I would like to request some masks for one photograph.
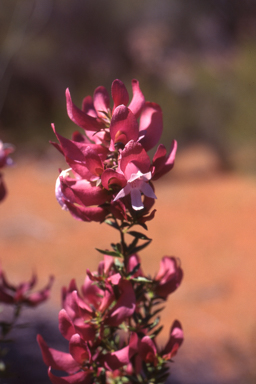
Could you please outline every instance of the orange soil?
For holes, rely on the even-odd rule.
[[[225,357],[218,361],[218,368],[224,376],[230,375],[235,362],[225,350],[229,347],[238,351],[251,351],[256,321],[256,308],[255,304],[256,286],[255,282],[256,260],[256,179],[252,177],[211,173],[206,177],[191,179],[177,161],[176,170],[155,184],[158,199],[155,205],[157,211],[155,219],[148,223],[148,236],[154,239],[152,244],[141,253],[143,271],[152,275],[158,270],[160,260],[163,255],[174,255],[180,258],[184,273],[184,279],[181,286],[169,299],[161,318],[165,325],[160,342],[167,338],[170,326],[174,319],[179,319],[184,327],[186,341],[176,359],[178,365],[179,358],[190,358],[207,349],[218,351]],[[56,276],[51,299],[46,305],[60,307],[60,287],[68,284],[71,278],[75,277],[81,286],[87,269],[95,270],[102,257],[94,248],[108,248],[111,241],[118,241],[118,235],[115,230],[103,224],[91,223],[84,223],[74,220],[68,213],[61,210],[54,198],[54,185],[60,162],[19,161],[15,167],[4,170],[5,179],[9,192],[8,197],[1,205],[0,228],[0,258],[3,268],[12,282],[28,279],[33,271],[37,271],[40,287],[45,284],[50,273]],[[190,157],[187,163],[187,170],[194,159]]]

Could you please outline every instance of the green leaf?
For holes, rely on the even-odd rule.
[[[104,221],[106,224],[114,228],[119,230],[119,228],[116,222],[108,219]]]
[[[139,246],[134,248],[131,253],[130,251],[129,254],[129,255],[133,253],[136,253],[140,251],[150,244],[151,242],[151,240],[149,240],[143,244]]]
[[[117,254],[122,254],[121,249],[121,247],[120,243],[114,244],[115,243],[111,243],[111,245],[115,252],[119,253]]]
[[[148,228],[146,224],[145,223],[141,223],[137,222],[136,224],[141,226],[146,230],[148,230]]]
[[[158,309],[152,313],[151,317],[155,316],[157,314],[162,311],[165,307],[162,307]]]
[[[142,233],[135,231],[128,231],[127,233],[136,238],[143,240],[153,240],[151,239],[150,239],[145,235]]]
[[[155,338],[161,331],[163,327],[164,326],[160,326],[159,328],[154,331],[154,333],[149,336],[151,338]]]
[[[107,255],[115,257],[121,257],[123,256],[119,253],[111,251],[103,250],[96,248],[95,248],[97,251],[105,255]]]
[[[134,253],[135,253],[134,250],[135,249],[137,244],[139,240],[138,238],[134,238],[134,239],[130,245],[129,245],[127,249],[128,255],[130,255]]]
[[[157,326],[160,320],[160,317],[157,317],[154,321],[154,322],[149,325],[149,330],[151,330],[156,326]]]

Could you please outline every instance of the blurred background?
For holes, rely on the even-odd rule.
[[[161,142],[169,147],[173,138],[178,140],[179,148],[175,170],[157,185],[156,219],[149,226],[149,234],[155,241],[142,256],[146,271],[152,275],[157,271],[161,257],[165,254],[179,256],[185,272],[184,282],[168,303],[163,320],[165,325],[163,343],[173,319],[178,318],[184,326],[186,340],[175,360],[170,382],[184,384],[217,384],[256,383],[256,327],[255,288],[256,162],[256,0],[142,0],[0,0],[0,140],[15,144],[15,167],[4,170],[9,195],[1,206],[0,225],[0,257],[3,268],[10,272],[10,279],[23,279],[36,270],[43,284],[49,274],[54,273],[56,278],[51,305],[53,323],[60,305],[60,288],[75,276],[82,283],[86,269],[95,269],[101,257],[93,248],[107,248],[112,231],[99,225],[75,222],[68,213],[62,212],[55,201],[53,190],[59,167],[65,167],[62,159],[49,144],[49,140],[55,140],[49,125],[54,122],[59,133],[70,137],[75,127],[66,114],[64,90],[69,86],[74,103],[80,107],[84,96],[91,94],[97,86],[103,85],[110,91],[112,80],[120,78],[131,92],[131,80],[136,77],[147,100],[160,104],[163,110],[164,130]],[[26,383],[48,383],[43,365],[41,379],[26,372],[22,374]],[[31,340],[31,350],[37,348]]]

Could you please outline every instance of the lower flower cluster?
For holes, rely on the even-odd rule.
[[[131,383],[139,382],[146,383],[153,379],[158,383],[164,382],[168,374],[168,368],[167,363],[176,353],[183,340],[183,332],[179,321],[175,320],[171,327],[169,339],[164,348],[159,348],[155,339],[161,329],[157,315],[161,310],[160,305],[167,299],[168,295],[175,291],[181,282],[183,273],[176,258],[166,256],[162,259],[158,274],[153,278],[145,276],[141,269],[139,255],[133,253],[123,261],[108,255],[104,255],[104,260],[99,264],[98,271],[92,273],[88,271],[80,293],[73,279],[68,288],[64,288],[62,292],[63,306],[59,314],[59,328],[61,333],[69,342],[69,353],[61,352],[48,347],[43,339],[39,334],[38,339],[45,364],[49,367],[48,374],[52,384],[73,383],[118,383],[122,382]],[[60,377],[56,371],[65,371]]]

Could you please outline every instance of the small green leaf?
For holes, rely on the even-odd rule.
[[[162,311],[165,307],[162,307],[158,309],[152,313],[151,317],[155,316],[157,314]]]
[[[130,245],[129,245],[127,249],[128,255],[130,255],[134,253],[135,253],[134,250],[135,249],[138,242],[139,241],[138,238],[134,238],[134,239]]]
[[[154,322],[149,325],[149,330],[151,330],[156,326],[157,326],[160,320],[160,317],[157,317],[154,321]]]
[[[146,230],[148,230],[148,228],[146,224],[145,223],[141,223],[137,222],[136,224],[141,226]]]
[[[163,327],[164,326],[160,326],[159,328],[154,331],[154,333],[149,336],[151,338],[155,338],[161,331]]]
[[[128,231],[127,233],[136,238],[143,240],[152,240],[150,239],[145,235],[139,232],[135,231]]]
[[[97,251],[105,255],[107,255],[115,257],[122,257],[122,255],[116,252],[111,251],[103,250],[96,248],[95,248]]]
[[[114,228],[119,230],[119,228],[116,222],[108,219],[108,220],[103,221],[108,225]]]
[[[136,253],[140,251],[145,248],[145,247],[151,243],[151,240],[148,240],[148,241],[141,245],[136,247],[131,251],[133,252],[129,252],[129,255],[133,253]]]
[[[111,243],[111,245],[115,252],[117,252],[119,254],[123,253],[121,251],[121,247],[120,243],[114,244],[115,243]]]

